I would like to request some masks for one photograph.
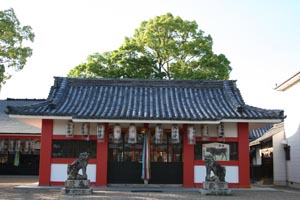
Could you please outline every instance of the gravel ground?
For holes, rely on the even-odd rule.
[[[148,191],[140,188],[138,189],[134,189],[127,187],[117,187],[99,188],[95,187],[92,195],[79,196],[62,194],[59,187],[47,187],[43,188],[39,187],[33,187],[37,180],[33,177],[32,179],[29,178],[17,180],[13,180],[13,178],[0,176],[0,199],[18,200],[25,199],[35,200],[40,199],[50,200],[59,199],[61,200],[66,199],[78,200],[76,199],[90,199],[133,200],[157,200],[164,199],[168,200],[172,199],[181,200],[191,200],[195,199],[200,200],[228,199],[233,200],[248,200],[252,199],[261,200],[281,200],[285,199],[292,200],[299,200],[300,190],[286,187],[259,187],[255,186],[250,189],[233,189],[232,196],[209,196],[201,195],[198,191],[198,189],[193,189],[187,190],[180,188],[156,188],[152,190],[148,188]]]
[[[226,199],[235,200],[233,199],[242,200],[258,199],[269,200],[280,200],[284,199],[293,200],[299,200],[300,192],[293,192],[277,190],[272,191],[268,190],[234,190],[232,196],[206,196],[202,195],[198,192],[194,191],[184,192],[170,192],[166,191],[162,192],[141,192],[119,191],[116,190],[112,191],[94,191],[93,195],[79,196],[61,194],[60,190],[43,189],[39,190],[35,189],[34,190],[26,189],[15,189],[11,187],[7,187],[5,188],[1,188],[0,193],[0,199],[14,199],[18,200],[23,199],[34,199],[32,200],[41,199],[53,200],[56,199],[71,199],[75,200],[80,199],[96,199],[125,200],[137,199],[146,200],[155,200],[164,199],[168,200],[172,199],[181,200],[185,200],[190,199],[188,200],[198,199],[196,200]]]

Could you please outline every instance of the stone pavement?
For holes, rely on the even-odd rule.
[[[61,187],[40,187],[37,183],[37,177],[25,176],[0,176],[0,199],[19,199],[17,200],[26,199],[45,199],[49,200],[62,199],[70,199],[74,200],[81,199],[101,199],[124,200],[128,200],[132,199],[137,200],[141,199],[145,200],[174,199],[182,200],[184,199],[211,200],[217,199],[244,200],[256,199],[267,200],[280,200],[284,199],[293,200],[299,199],[300,189],[296,189],[287,187],[259,186],[257,185],[253,186],[249,189],[233,189],[233,196],[205,196],[200,194],[198,189],[193,188],[191,189],[186,189],[179,187],[168,187],[150,186],[146,187],[126,186],[97,187],[93,187],[94,191],[92,195],[83,196],[65,195],[61,193]]]

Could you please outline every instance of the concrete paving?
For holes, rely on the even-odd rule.
[[[252,185],[252,187],[248,189],[232,189],[232,196],[207,196],[199,194],[199,188],[194,188],[188,189],[180,187],[162,187],[158,185],[144,187],[132,185],[123,185],[104,187],[93,187],[93,194],[84,196],[68,195],[62,194],[61,191],[62,187],[53,186],[45,187],[38,186],[38,177],[32,176],[0,176],[0,199],[45,199],[49,200],[60,199],[98,199],[127,200],[131,199],[137,200],[141,199],[150,200],[167,199],[165,200],[174,199],[182,200],[191,199],[204,200],[225,199],[248,200],[252,199],[271,200],[280,200],[285,199],[294,200],[299,199],[300,189],[297,189],[288,187],[270,186]]]

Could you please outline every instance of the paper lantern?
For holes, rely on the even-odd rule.
[[[224,137],[224,124],[223,123],[219,123],[221,124],[217,125],[217,131],[218,137]]]
[[[21,140],[16,140],[15,149],[15,151],[20,151],[21,145]]]
[[[208,125],[202,125],[201,127],[201,131],[202,137],[209,137]]]
[[[128,143],[133,144],[137,143],[137,133],[136,126],[132,124],[132,125],[129,126],[128,135]]]
[[[115,141],[119,141],[121,138],[121,129],[120,125],[115,125],[113,131],[114,139]]]
[[[82,131],[81,132],[83,136],[88,136],[89,132],[89,124],[87,123],[83,123],[82,126],[82,130],[81,128]]]
[[[188,144],[195,144],[195,129],[193,125],[189,125],[188,128]]]
[[[67,124],[67,131],[66,132],[67,136],[73,136],[73,129],[74,125],[72,121],[69,121]]]
[[[163,134],[163,130],[161,126],[162,125],[156,125],[155,130],[155,143],[157,144],[161,144],[162,142]]]
[[[178,125],[173,125],[171,131],[171,137],[172,143],[179,143],[179,130]]]
[[[105,126],[102,124],[98,124],[97,127],[97,139],[100,140],[104,140],[105,134]]]

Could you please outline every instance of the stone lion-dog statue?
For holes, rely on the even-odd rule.
[[[209,152],[205,152],[204,157],[206,169],[206,175],[205,180],[208,181],[225,181],[226,171],[225,167],[222,166],[216,162],[214,156]],[[211,172],[215,173],[214,174],[214,176],[211,176]]]
[[[73,163],[69,164],[67,170],[68,180],[87,180],[87,175],[86,170],[88,162],[89,153],[85,152],[81,153],[80,152],[79,158],[74,161]],[[80,168],[82,171],[82,176],[80,173],[79,175]]]

